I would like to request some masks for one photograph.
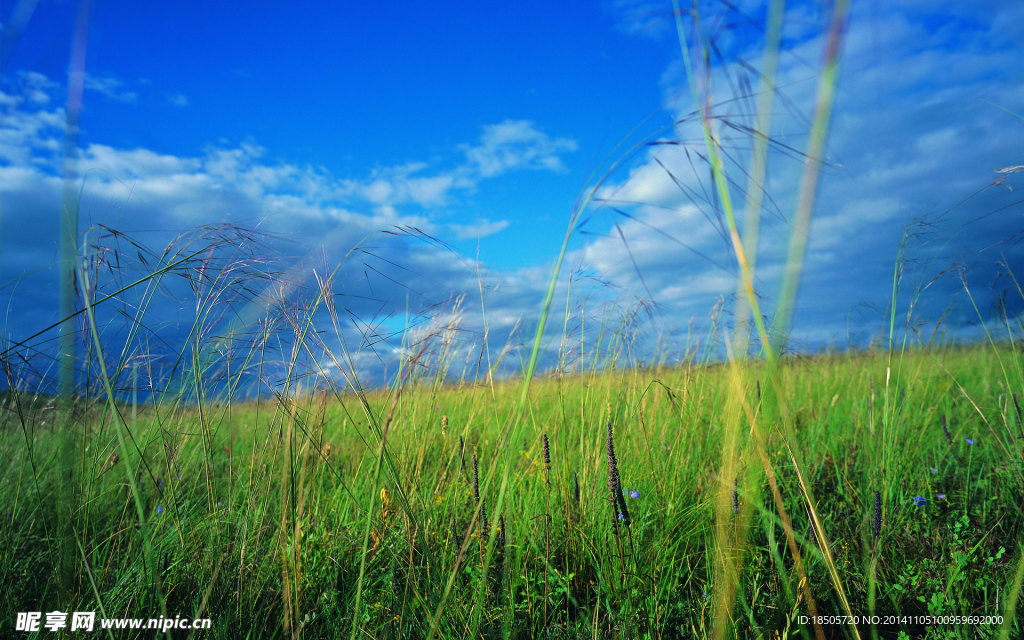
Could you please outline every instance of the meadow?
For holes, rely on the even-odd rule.
[[[214,626],[195,637],[462,637],[697,638],[856,637],[1015,638],[1023,632],[1015,612],[1024,573],[1022,527],[1021,353],[1012,343],[785,359],[770,377],[764,366],[726,367],[697,362],[685,366],[538,377],[521,406],[522,381],[450,384],[414,379],[390,393],[297,392],[265,400],[184,406],[86,403],[71,409],[50,398],[9,394],[4,398],[2,432],[2,611],[96,610],[108,617],[210,617]],[[799,617],[879,615],[878,624],[810,624]],[[922,624],[920,616],[981,616],[987,623]],[[739,395],[747,421],[731,426],[726,409]]]
[[[697,10],[672,9],[694,112],[610,154],[578,196],[537,314],[524,319],[533,337],[510,331],[506,345],[490,344],[482,276],[479,285],[483,331],[456,326],[465,292],[431,309],[388,313],[420,323],[397,332],[344,308],[343,278],[366,271],[354,263],[370,254],[362,240],[328,270],[269,258],[257,232],[228,224],[196,227],[155,252],[120,231],[96,225],[82,234],[77,216],[84,185],[65,183],[58,321],[28,336],[3,336],[0,407],[0,637],[33,637],[13,628],[23,612],[95,612],[98,618],[210,619],[210,629],[94,630],[97,637],[264,638],[758,638],[1024,638],[1018,607],[1024,575],[1024,357],[1020,313],[978,311],[963,266],[937,274],[936,254],[908,257],[909,239],[949,212],[909,225],[894,260],[891,295],[869,343],[803,354],[789,343],[828,135],[848,2],[832,5],[800,150],[771,136],[784,10],[774,1],[761,25],[765,49],[756,83],[722,103],[709,86],[723,60]],[[601,207],[602,184],[651,147],[684,147],[701,188],[689,191],[723,239],[736,294],[713,312],[709,329],[678,353],[643,353],[633,320],[659,301],[584,325],[561,268],[581,226]],[[949,274],[959,275],[977,341],[948,321],[919,317],[928,288]],[[758,240],[770,204],[768,164],[783,155],[800,161],[795,181],[771,208],[786,207],[781,239]],[[373,385],[360,378],[377,347],[397,355],[398,368]],[[1008,263],[1000,265],[1009,295],[1024,297]],[[417,229],[395,227],[380,233],[433,242]],[[774,251],[762,273],[756,261],[763,243]],[[73,638],[85,633],[65,628],[38,636]],[[765,272],[778,275],[778,288],[764,293]],[[719,105],[741,103],[740,115],[725,115]],[[690,187],[662,165],[681,191]],[[561,337],[555,311],[564,302]]]

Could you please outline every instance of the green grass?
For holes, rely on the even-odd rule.
[[[58,409],[4,400],[2,440],[2,569],[4,611],[97,610],[109,617],[175,615],[213,618],[212,637],[712,637],[716,622],[715,574],[725,553],[737,554],[739,567],[723,635],[754,638],[778,630],[813,637],[813,625],[798,623],[810,594],[820,615],[845,611],[811,523],[793,459],[810,490],[848,606],[855,615],[1006,615],[1018,597],[1023,518],[1020,422],[1009,396],[1022,382],[1003,376],[1007,363],[1019,372],[1020,353],[1003,346],[917,350],[902,355],[899,377],[887,376],[887,353],[784,360],[780,370],[794,424],[792,440],[766,422],[761,436],[807,580],[805,590],[761,461],[752,461],[747,478],[722,477],[720,455],[726,430],[721,410],[733,392],[726,366],[619,371],[535,380],[526,409],[516,410],[522,383],[445,387],[413,381],[403,392],[354,396],[324,392],[269,401],[193,408],[141,407],[126,454],[112,464],[112,455],[123,450],[104,405],[84,406],[74,428],[54,428]],[[640,494],[627,500],[633,524],[616,536],[607,486],[606,424],[612,422],[622,487]],[[930,637],[1020,637],[1020,622],[1005,626],[930,626]],[[479,493],[487,501],[490,530],[482,532],[472,485],[472,455],[479,456]],[[715,497],[736,488],[739,511],[720,522]],[[393,467],[383,465],[373,426],[388,422],[386,445]],[[769,410],[753,385],[742,390],[744,403],[757,413]],[[546,433],[551,443],[550,497],[546,485],[540,437]],[[883,500],[881,536],[872,533],[875,490]],[[497,545],[498,515],[505,516],[505,545]],[[721,529],[743,543],[723,550]],[[508,479],[503,505],[497,497],[503,477]],[[76,459],[62,457],[70,439]],[[912,637],[925,627],[903,624]],[[940,427],[944,414],[953,445]]]
[[[717,309],[707,338],[689,345],[678,366],[633,367],[634,311],[570,331],[571,275],[561,331],[580,352],[560,351],[555,375],[540,370],[565,256],[582,217],[599,206],[599,188],[656,137],[619,145],[577,200],[529,343],[524,350],[489,343],[485,286],[479,282],[484,334],[460,364],[455,320],[405,332],[400,367],[385,390],[366,390],[356,372],[369,350],[346,340],[347,316],[331,283],[363,250],[361,241],[330,271],[315,271],[313,291],[301,287],[308,278],[264,255],[257,233],[224,225],[192,229],[157,254],[117,231],[101,229],[79,239],[62,234],[62,321],[3,348],[0,363],[9,390],[0,397],[0,594],[0,636],[10,636],[17,611],[93,611],[106,618],[211,618],[212,629],[191,635],[216,638],[1019,638],[1024,629],[1016,614],[1024,573],[1024,436],[1021,412],[1024,379],[1019,319],[1005,316],[997,331],[975,307],[987,341],[976,345],[940,344],[942,321],[927,341],[910,330],[927,280],[904,281],[909,235],[898,245],[882,350],[798,357],[786,351],[835,94],[848,3],[833,6],[797,194],[775,309],[754,288],[784,4],[771,2],[748,161],[722,146],[711,90],[711,49],[696,8],[673,11],[696,112],[657,134],[674,137],[690,118],[702,124],[702,152],[736,263],[734,322],[726,327]],[[184,279],[194,317],[178,344],[150,306]],[[31,351],[56,328],[66,356],[61,363]],[[997,623],[923,623],[920,616],[989,616]],[[61,397],[35,395],[26,380],[48,381],[58,375]],[[811,616],[878,616],[878,621],[815,623]],[[522,378],[500,381],[495,374],[517,356]],[[150,370],[157,341],[174,366]],[[153,398],[142,405],[125,400],[147,385]],[[898,327],[899,301],[909,298],[905,330]],[[83,398],[69,398],[76,366]],[[746,200],[742,228],[731,203]],[[66,184],[65,215],[77,211]],[[253,388],[273,396],[253,402]]]

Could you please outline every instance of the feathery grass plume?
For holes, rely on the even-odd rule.
[[[950,447],[950,451],[955,460],[959,463],[961,460],[955,450],[953,441],[950,433],[947,427],[947,419],[945,414],[941,414],[941,425],[946,440]]]
[[[874,504],[873,533],[876,538],[880,536],[882,520],[882,508],[880,491],[875,490]]]
[[[443,414],[441,423],[442,435],[446,435],[449,423],[448,416]]]
[[[473,483],[474,497],[476,502],[480,502],[479,480],[478,467],[478,460],[476,454],[474,454],[472,459],[473,477]]]
[[[580,501],[580,488],[578,478],[578,473],[574,471],[573,485],[572,490],[572,494],[574,501],[578,504]]]

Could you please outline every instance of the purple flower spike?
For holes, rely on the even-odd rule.
[[[927,499],[922,496],[918,495],[913,498],[914,504],[919,507],[924,507],[927,503]]]

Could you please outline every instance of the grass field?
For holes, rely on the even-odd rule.
[[[899,242],[887,307],[870,348],[802,355],[792,349],[793,322],[827,140],[849,2],[832,2],[801,151],[771,137],[784,3],[771,2],[763,25],[764,53],[755,89],[734,98],[751,108],[732,122],[713,103],[714,36],[695,9],[671,11],[695,111],[644,139],[616,147],[577,198],[543,301],[511,329],[506,346],[489,343],[485,287],[478,270],[482,331],[466,330],[470,344],[458,344],[460,292],[452,309],[390,309],[388,317],[423,321],[384,337],[337,302],[360,243],[324,271],[279,261],[261,249],[259,233],[226,224],[187,230],[160,253],[101,225],[80,235],[77,206],[85,187],[65,182],[58,321],[29,336],[2,337],[0,421],[0,637],[27,637],[13,629],[19,614],[91,611],[99,618],[210,619],[210,629],[95,629],[96,637],[269,638],[1023,638],[1019,606],[1024,569],[1024,359],[1020,314],[979,312],[962,266],[939,273],[933,245],[911,266],[910,237],[931,230],[923,214]],[[684,145],[735,276],[735,296],[715,307],[710,328],[681,354],[633,353],[637,309],[569,330],[579,299],[562,269],[581,222],[598,207],[602,185],[641,151],[657,145]],[[959,275],[980,341],[968,344],[946,318],[921,318],[920,300],[939,277]],[[769,164],[782,151],[801,162],[795,183],[786,185],[783,237],[759,241]],[[401,368],[372,389],[358,374],[378,353],[389,349]],[[1023,295],[1008,263],[998,273],[1010,295]],[[414,227],[382,232],[442,244]],[[759,273],[757,249],[770,244],[775,254]],[[64,628],[40,636],[77,638],[85,633]],[[350,326],[366,330],[357,349]]]
[[[754,364],[744,370],[711,366],[601,372],[535,380],[526,407],[518,409],[522,383],[442,385],[412,380],[401,393],[336,394],[327,390],[257,402],[179,406],[118,406],[124,425],[102,404],[79,406],[71,428],[59,427],[62,411],[53,400],[6,396],[2,432],[2,611],[94,609],[108,617],[174,615],[212,618],[210,637],[815,637],[817,630],[800,615],[1002,616],[1003,624],[859,624],[860,637],[894,637],[900,628],[911,637],[1020,637],[1024,630],[1014,615],[1024,571],[1022,540],[1021,354],[1012,344],[786,359],[772,377]],[[620,497],[610,491],[608,443],[613,436]],[[740,396],[746,420],[728,425],[726,407]],[[854,627],[825,623],[823,637],[854,636]],[[724,459],[730,439],[737,459]]]

